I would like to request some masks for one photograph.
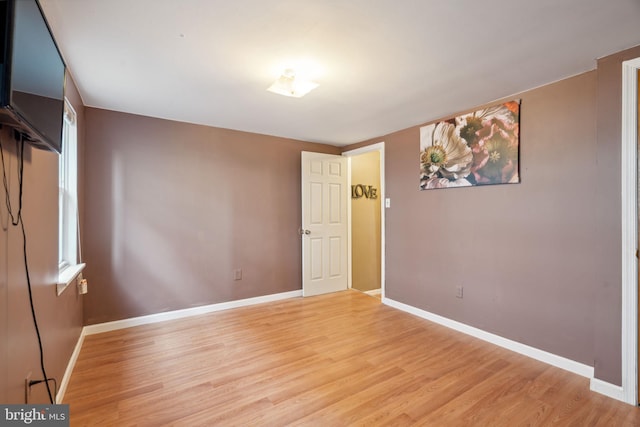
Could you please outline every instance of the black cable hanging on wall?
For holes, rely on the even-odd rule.
[[[24,222],[22,217],[23,197],[24,154],[25,143],[23,135],[15,132],[16,149],[19,154],[18,182],[19,186],[19,204],[17,213],[14,215],[12,206],[7,178],[3,146],[0,139],[0,155],[2,163],[3,182],[5,193],[5,201],[12,225],[15,227],[20,225],[23,238],[23,253],[25,272],[32,318],[36,333],[39,349],[40,361],[40,365],[49,398],[51,404],[55,404],[49,383],[49,379],[46,373],[44,361],[44,354],[41,336],[37,320],[33,299],[32,288],[28,263],[27,244],[27,240]]]

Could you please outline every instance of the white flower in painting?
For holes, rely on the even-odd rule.
[[[445,178],[450,181],[456,182],[467,177],[471,172],[471,166],[473,159],[473,154],[471,150],[464,141],[460,137],[454,125],[446,122],[438,123],[425,126],[420,129],[420,140],[421,152],[420,159],[422,179],[441,178]]]
[[[462,178],[454,181],[451,181],[445,178],[434,177],[422,180],[421,179],[420,188],[423,189],[449,188],[458,187],[462,187],[471,186],[471,183],[467,180]]]

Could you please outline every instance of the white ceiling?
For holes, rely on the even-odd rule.
[[[86,106],[330,144],[347,145],[433,120],[596,68],[596,59],[640,44],[640,0],[627,0],[203,0],[39,0]],[[284,69],[299,64],[313,65],[312,78],[321,85],[302,99],[288,98],[265,91]]]

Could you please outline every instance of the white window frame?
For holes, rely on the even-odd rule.
[[[65,97],[62,142],[62,151],[59,157],[59,219],[58,250],[59,270],[57,286],[57,294],[59,295],[73,282],[86,265],[80,262],[79,255],[78,186],[78,158],[77,135],[77,115],[70,102]]]

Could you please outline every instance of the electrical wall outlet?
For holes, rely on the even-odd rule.
[[[456,297],[462,299],[463,297],[463,286],[457,286],[456,289]]]
[[[82,276],[79,276],[77,280],[78,293],[82,295],[87,294],[88,292],[88,284],[87,279],[82,278]]]
[[[239,281],[237,280],[242,280],[242,269],[237,269],[235,270],[234,271],[234,280]]]

